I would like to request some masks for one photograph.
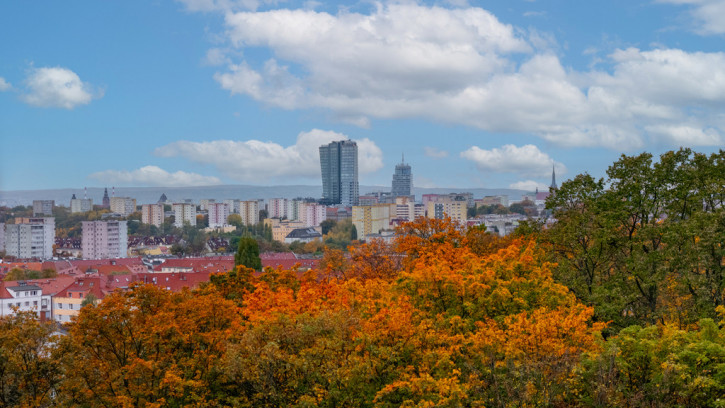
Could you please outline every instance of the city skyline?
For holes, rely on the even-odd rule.
[[[416,170],[416,185],[423,187],[519,188],[531,191],[548,187],[552,165],[561,181],[586,171],[599,178],[620,154],[659,153],[685,145],[707,154],[723,146],[725,124],[718,112],[725,101],[725,58],[721,44],[725,27],[718,19],[724,3],[719,0],[678,0],[587,2],[583,4],[532,1],[328,3],[248,1],[184,0],[177,1],[105,3],[79,2],[70,6],[47,1],[31,9],[18,1],[0,4],[0,34],[13,40],[0,45],[0,191],[84,187],[320,184],[318,145],[349,138],[359,143],[360,184],[387,186],[402,151]]]

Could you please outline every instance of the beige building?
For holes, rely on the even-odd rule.
[[[304,222],[298,221],[281,221],[277,219],[265,219],[264,221],[265,225],[271,225],[273,240],[284,243],[286,238],[289,233],[296,229],[303,228],[307,227]]]
[[[142,223],[149,224],[159,227],[163,224],[164,218],[164,204],[144,204],[141,211],[142,219]]]
[[[110,197],[110,208],[111,212],[120,214],[122,216],[127,216],[136,211],[136,200],[132,198],[126,197]]]
[[[429,218],[442,219],[446,216],[450,217],[453,221],[464,222],[467,218],[467,200],[458,200],[445,196],[439,196],[436,201],[429,201],[426,206],[426,216]]]
[[[357,230],[358,239],[370,234],[377,234],[381,231],[391,229],[391,220],[396,214],[397,209],[395,204],[376,204],[367,206],[352,206],[352,221]]]
[[[243,225],[254,225],[260,223],[259,214],[259,202],[256,200],[251,200],[247,201],[239,201],[239,213],[242,219]]]

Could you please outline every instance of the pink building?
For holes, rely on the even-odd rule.
[[[279,218],[281,219],[287,217],[287,199],[283,198],[273,198],[269,200],[268,211],[268,218]]]
[[[222,227],[227,225],[227,219],[230,215],[229,210],[229,206],[224,203],[210,203],[207,204],[209,223],[209,227],[214,228]]]

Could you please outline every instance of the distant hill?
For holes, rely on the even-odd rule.
[[[246,200],[259,199],[308,197],[319,198],[322,194],[321,186],[298,185],[278,186],[221,185],[217,186],[185,187],[115,187],[115,196],[136,198],[138,205],[157,202],[161,194],[165,194],[170,201],[178,201],[186,199],[190,199],[197,203],[201,199],[209,198],[218,200],[229,199],[242,199]],[[72,195],[75,194],[77,198],[84,198],[84,188],[60,189],[0,191],[0,206],[31,205],[33,200],[47,199],[55,200],[56,204],[68,206]],[[519,200],[526,191],[509,189],[461,188],[414,188],[414,193],[419,201],[422,194],[442,194],[452,192],[472,192],[475,198],[493,195],[508,195],[511,201]],[[93,199],[93,204],[101,204],[104,188],[88,188],[87,193],[89,198]],[[390,191],[390,186],[360,186],[360,193],[364,194],[375,191]],[[109,187],[109,196],[113,193]]]

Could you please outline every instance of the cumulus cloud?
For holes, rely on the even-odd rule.
[[[69,69],[60,67],[45,67],[41,68],[33,68],[25,81],[27,90],[22,96],[23,101],[31,105],[41,107],[55,107],[68,109],[72,109],[80,105],[84,105],[90,103],[92,99],[102,97],[102,92],[93,90],[92,86],[87,83],[82,82],[78,75]]]
[[[556,167],[557,173],[563,174],[566,170],[565,166],[561,163],[557,163],[547,154],[539,150],[538,146],[532,145],[526,145],[519,147],[510,144],[500,147],[487,150],[474,146],[461,153],[460,156],[475,163],[476,167],[481,171],[487,172],[512,173],[535,176],[543,176],[551,173],[552,166]]]
[[[721,0],[659,0],[659,2],[672,4],[687,5],[691,6],[690,13],[693,20],[693,30],[702,35],[713,35],[725,33],[725,19],[722,18],[725,14],[725,1]]]
[[[426,146],[425,148],[424,146],[424,152],[426,156],[431,158],[438,159],[448,157],[449,153],[447,151],[438,149],[434,147],[430,147]]]
[[[221,184],[221,182],[217,177],[200,175],[200,174],[178,171],[171,173],[156,166],[148,165],[132,171],[120,170],[109,170],[93,173],[89,177],[108,184],[135,186],[150,186],[177,187],[215,185]]]
[[[290,178],[311,178],[320,176],[319,157],[319,146],[335,141],[349,139],[346,135],[337,132],[314,129],[299,134],[294,145],[286,147],[276,143],[256,140],[241,141],[221,140],[202,142],[180,141],[157,148],[154,153],[163,157],[183,157],[194,162],[213,166],[229,178],[241,181],[253,181]],[[363,174],[373,172],[383,167],[381,149],[370,139],[364,138],[356,140],[358,147],[358,158],[359,172]]]
[[[0,77],[0,92],[2,92],[10,90],[12,87],[10,83],[6,81],[3,77]]]
[[[239,52],[249,47],[268,49],[272,57],[259,65],[230,55],[215,55],[217,61],[230,60],[213,76],[223,89],[285,110],[322,108],[331,111],[336,119],[368,128],[371,119],[423,118],[438,122],[460,124],[498,133],[529,133],[562,146],[602,146],[621,151],[642,148],[648,135],[668,144],[673,139],[665,134],[644,130],[652,126],[674,127],[701,122],[701,131],[723,133],[718,120],[725,92],[725,53],[685,52],[677,49],[640,50],[635,48],[617,50],[597,64],[598,70],[579,71],[564,67],[556,54],[557,46],[552,36],[531,29],[523,30],[501,22],[491,12],[474,7],[450,9],[407,2],[378,3],[368,14],[343,11],[333,14],[306,9],[225,13],[227,49]],[[693,146],[702,141],[709,145],[711,137],[692,138]],[[706,0],[670,0],[702,4]]]
[[[543,191],[548,191],[549,186],[543,183],[531,180],[524,180],[526,181],[521,181],[510,184],[508,188],[529,191],[536,191],[536,189]]]

